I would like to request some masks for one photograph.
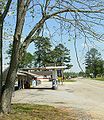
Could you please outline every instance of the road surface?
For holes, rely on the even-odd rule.
[[[92,117],[88,119],[88,118],[82,120],[104,120],[104,82],[102,81],[89,80],[87,79],[82,78],[78,78],[77,77],[76,82],[66,82],[62,85],[60,85],[58,86],[58,90],[54,90],[50,89],[51,87],[51,82],[44,82],[36,88],[34,89],[24,89],[16,91],[13,95],[12,103],[24,103],[41,104],[45,104],[52,105],[56,107],[67,108],[65,109],[71,108],[77,111],[79,111],[83,113],[84,112]]]

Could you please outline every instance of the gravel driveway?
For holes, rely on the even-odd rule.
[[[34,89],[24,89],[16,91],[13,95],[12,103],[24,103],[41,104],[46,104],[56,106],[54,107],[64,108],[68,110],[69,108],[75,110],[79,115],[83,116],[85,112],[85,115],[83,120],[104,120],[104,82],[100,81],[90,80],[79,78],[78,79],[77,77],[76,82],[65,82],[64,85],[60,85],[58,86],[58,90],[52,90],[51,87],[51,82],[41,82],[43,83],[36,88]],[[86,118],[86,115],[90,116],[89,118]]]

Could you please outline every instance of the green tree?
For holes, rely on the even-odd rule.
[[[36,50],[34,54],[35,61],[34,59],[35,65],[36,65],[40,67],[42,66],[46,66],[49,61],[49,55],[51,50],[51,46],[50,39],[47,37],[37,37],[34,42],[35,44],[35,48]]]
[[[40,66],[38,67],[43,66],[47,66],[48,64],[48,66],[52,64],[53,63],[57,65],[67,65],[68,67],[72,67],[68,64],[70,61],[70,51],[62,44],[57,45],[52,51],[52,47],[51,49],[52,46],[49,38],[45,37],[37,37],[34,42],[35,43],[36,51],[34,53],[34,58],[35,66]]]
[[[19,65],[19,68],[28,67],[32,67],[33,65],[33,59],[34,61],[33,57],[34,58],[32,54],[28,52],[25,52],[24,58],[22,60]],[[11,43],[9,44],[9,48],[6,52],[7,56],[5,59],[10,59],[11,57],[13,47]],[[9,64],[8,62],[7,64]]]
[[[69,66],[72,67],[69,65],[70,59],[70,52],[63,44],[59,44],[51,51],[50,56],[51,56],[50,59],[51,57],[51,62],[55,63],[57,65],[67,65],[69,68]]]
[[[26,52],[24,57],[20,63],[19,66],[19,68],[23,68],[23,67],[27,68],[27,67],[31,68],[33,65],[34,56],[30,53],[28,52]]]
[[[91,48],[90,51],[89,50],[86,54],[85,60],[86,66],[86,73],[89,77],[91,73],[95,79],[97,75],[97,74],[101,74],[103,71],[103,66],[102,62],[101,55],[98,51],[97,49],[93,48]]]
[[[64,75],[66,79],[73,78],[74,78],[78,77],[78,73],[72,72],[64,72]]]
[[[78,73],[78,76],[85,77],[85,73],[81,71]]]

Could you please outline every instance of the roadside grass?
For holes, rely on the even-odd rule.
[[[89,80],[93,80],[104,81],[104,77],[98,77],[94,78],[88,78]]]
[[[104,77],[98,77],[96,78],[95,79],[95,80],[104,81]]]
[[[70,79],[66,80],[63,81],[65,82],[76,82],[76,80]]]
[[[67,112],[60,110],[59,109],[52,106],[45,105],[25,104],[13,104],[12,107],[12,112],[10,114],[4,115],[0,117],[0,120],[75,120],[75,119],[71,117],[68,113],[69,112]]]

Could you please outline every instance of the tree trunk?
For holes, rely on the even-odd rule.
[[[0,12],[0,113],[2,111],[1,108],[1,104],[2,90],[2,77],[3,79],[2,74],[2,38],[3,28],[2,15]]]
[[[20,61],[19,60],[20,55],[19,54],[20,43],[21,37],[22,32],[24,24],[26,12],[30,2],[30,0],[27,0],[26,2],[23,0],[18,0],[17,5],[17,16],[16,27],[14,35],[13,46],[12,54],[10,64],[9,70],[7,76],[5,83],[5,85],[3,86],[1,102],[2,112],[5,113],[10,113],[11,109],[11,104],[12,94],[14,89],[16,74],[17,74],[18,66]]]
[[[13,49],[13,50],[10,64],[9,71],[7,75],[6,81],[4,87],[3,85],[2,98],[2,102],[1,100],[2,105],[2,109],[3,113],[9,113],[11,110],[11,101],[12,95],[14,88],[15,80],[17,72],[18,67],[18,63],[19,49],[18,51],[19,47],[19,38],[20,40],[19,36],[15,37],[14,36]]]
[[[24,53],[22,52],[24,52],[31,41],[31,39],[30,41],[32,35],[36,32],[38,32],[41,27],[44,23],[47,18],[44,18],[40,20],[33,29],[27,37],[25,42],[24,40],[24,43],[22,49],[20,49],[20,44],[21,36],[24,24],[26,12],[30,2],[30,0],[27,0],[25,3],[24,0],[18,0],[17,5],[17,16],[16,27],[14,35],[13,45],[13,49],[11,58],[10,65],[6,80],[2,90],[1,101],[2,112],[5,113],[10,113],[11,109],[11,103],[12,95],[14,87],[16,75],[19,63],[24,55]]]
[[[1,105],[3,114],[4,113],[10,113],[11,109],[11,103],[12,93],[14,88],[15,78],[16,74],[16,70],[13,70],[13,73],[11,70],[12,74],[8,77],[10,77],[8,80],[8,81],[5,85],[3,89],[2,98]]]

